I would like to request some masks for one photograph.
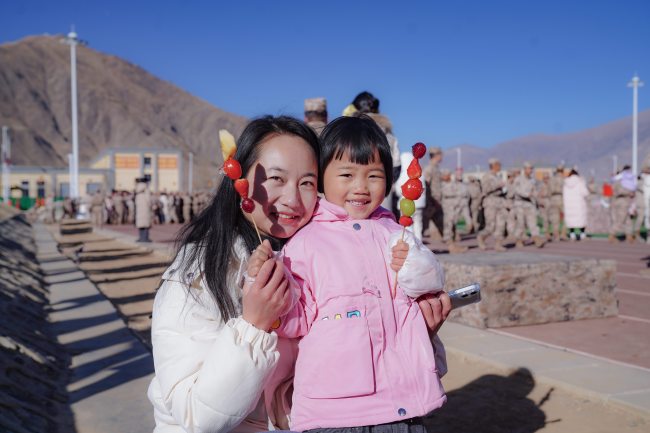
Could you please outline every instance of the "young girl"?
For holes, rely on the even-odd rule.
[[[392,183],[392,163],[389,145],[382,130],[369,118],[342,117],[330,123],[322,133],[319,189],[326,195],[319,202],[311,222],[296,234],[284,248],[284,262],[300,289],[299,302],[281,320],[277,334],[289,337],[301,337],[295,373],[292,414],[292,430],[341,429],[382,424],[401,424],[402,431],[425,431],[420,417],[440,407],[446,400],[435,355],[444,356],[441,346],[432,348],[422,314],[414,299],[425,293],[441,291],[443,286],[442,270],[433,253],[407,232],[407,244],[397,244],[403,231],[390,212],[380,206]],[[248,273],[252,277],[270,253],[262,247],[255,252],[249,262]],[[399,269],[396,299],[391,297],[396,269]],[[407,252],[406,260],[399,260]]]

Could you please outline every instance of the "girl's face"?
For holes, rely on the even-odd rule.
[[[317,163],[315,155],[308,143],[299,137],[287,134],[271,135],[260,146],[258,160],[251,167],[246,177],[250,186],[249,194],[256,204],[253,214],[243,213],[250,222],[252,217],[261,233],[278,238],[289,238],[311,219],[317,200]]]
[[[372,161],[366,165],[355,163],[350,160],[349,152],[346,151],[341,159],[332,159],[325,169],[323,176],[323,185],[325,197],[328,201],[345,209],[352,219],[365,219],[380,206],[384,198],[386,190],[386,176],[384,167],[376,150],[375,150]]]

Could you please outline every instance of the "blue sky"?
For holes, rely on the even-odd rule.
[[[650,2],[646,0],[592,1],[331,1],[150,1],[142,0],[99,2],[3,1],[0,42],[17,40],[28,35],[66,33],[72,23],[92,48],[124,58],[225,110],[250,117],[268,113],[302,116],[304,97],[326,96],[331,118],[336,117],[358,92],[366,89],[380,98],[382,112],[390,117],[403,149],[418,141],[447,148],[466,143],[487,147],[518,136],[540,133],[551,134],[581,130],[631,115],[633,93],[625,86],[636,71],[647,84],[640,92],[639,110],[650,109]]]

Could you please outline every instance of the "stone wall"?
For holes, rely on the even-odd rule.
[[[488,252],[438,256],[445,270],[447,291],[477,282],[481,285],[482,302],[452,312],[449,320],[480,328],[493,328],[615,316],[619,313],[615,294],[616,282],[616,262],[612,260],[598,260],[537,253],[508,252],[504,253],[492,253]]]
[[[35,255],[35,248],[31,227],[23,215],[4,205],[0,205],[0,318],[0,409],[0,431],[17,432],[74,432],[73,418],[68,405],[68,398],[65,387],[68,380],[68,357],[51,330],[47,317],[48,295]]]

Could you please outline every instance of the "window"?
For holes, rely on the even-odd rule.
[[[59,186],[59,196],[62,197],[69,197],[70,193],[69,183],[67,182],[61,182]]]
[[[100,183],[87,183],[86,186],[86,193],[89,195],[93,195],[97,190],[101,190],[102,186],[102,184]]]

